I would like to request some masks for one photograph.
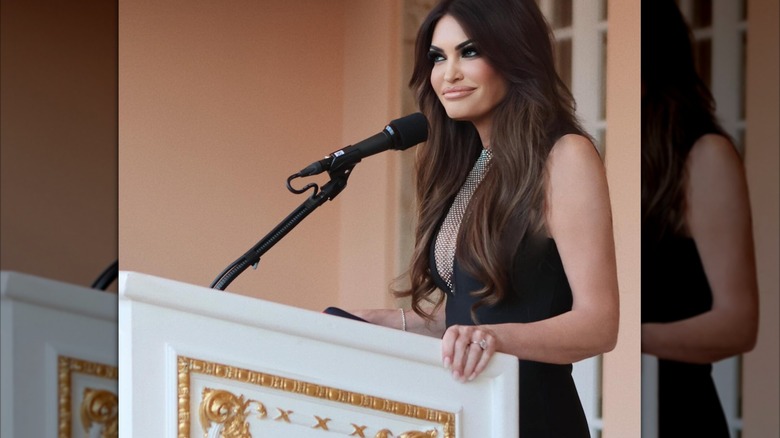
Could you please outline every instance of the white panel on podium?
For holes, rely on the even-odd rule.
[[[518,435],[518,363],[515,357],[498,353],[484,373],[472,382],[458,383],[440,363],[440,340],[289,306],[133,272],[120,272],[119,289],[120,436],[147,437],[237,437],[241,436],[268,437],[371,437],[506,438]]]
[[[117,294],[111,293],[13,272],[1,272],[0,277],[1,287],[0,316],[0,383],[2,394],[0,409],[0,436],[5,437],[58,437],[117,436],[118,385],[117,366]]]

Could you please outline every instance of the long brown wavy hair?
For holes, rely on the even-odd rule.
[[[414,251],[409,271],[410,288],[395,293],[400,297],[411,296],[413,311],[428,319],[444,301],[430,275],[430,249],[439,226],[483,146],[473,123],[452,120],[447,115],[430,82],[433,63],[428,56],[434,28],[443,15],[451,15],[474,42],[478,52],[507,81],[507,94],[494,110],[490,147],[493,155],[489,169],[469,204],[461,225],[457,241],[456,257],[460,266],[485,286],[473,294],[479,299],[471,311],[474,321],[476,307],[496,304],[508,294],[512,257],[525,236],[544,230],[544,191],[545,163],[555,141],[567,132],[586,135],[576,117],[573,97],[555,70],[552,33],[534,0],[443,0],[434,7],[421,25],[416,39],[415,64],[410,84],[415,93],[420,110],[429,119],[430,131],[427,142],[416,147],[416,176],[417,220]],[[428,314],[423,307],[424,301],[435,304],[434,311]]]
[[[715,118],[715,103],[710,91],[697,72],[695,65],[691,31],[673,0],[642,1],[641,67],[643,92],[641,113],[642,121],[641,145],[642,217],[643,239],[657,240],[668,234],[676,235],[685,234],[685,188],[687,180],[685,169],[686,160],[696,140],[706,133],[717,133],[730,139]]]

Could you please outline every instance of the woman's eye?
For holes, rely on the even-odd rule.
[[[428,59],[434,63],[436,63],[444,60],[444,56],[440,53],[432,51],[431,51],[429,52],[428,53]]]
[[[470,46],[472,47],[466,47],[461,50],[461,56],[464,58],[471,58],[479,56],[479,53],[476,47]]]

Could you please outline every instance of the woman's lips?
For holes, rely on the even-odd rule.
[[[442,94],[445,99],[456,99],[464,97],[469,95],[475,91],[475,88],[469,87],[451,87],[444,89]]]

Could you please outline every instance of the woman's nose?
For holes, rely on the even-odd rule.
[[[444,80],[448,82],[454,82],[459,80],[463,78],[459,65],[457,61],[448,61],[446,67],[444,74]]]

